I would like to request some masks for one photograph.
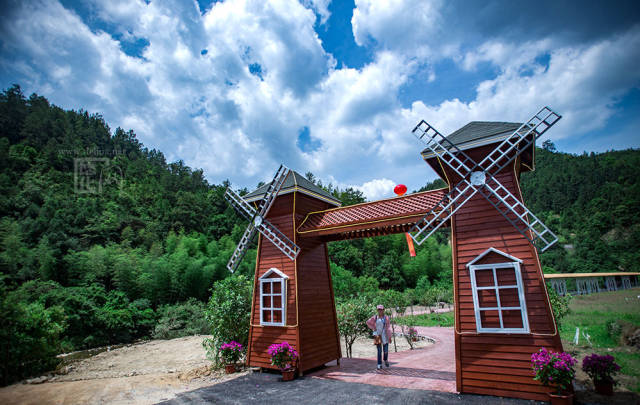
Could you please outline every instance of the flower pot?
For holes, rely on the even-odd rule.
[[[594,380],[595,391],[599,394],[608,396],[612,396],[613,394],[613,381],[603,380]]]
[[[556,394],[548,393],[551,405],[572,405],[573,403],[573,394]]]
[[[289,368],[291,369],[283,370],[282,371],[282,380],[285,381],[292,381],[295,377],[295,369],[293,368]]]
[[[225,364],[225,370],[226,374],[231,374],[236,372],[236,365],[234,364]]]

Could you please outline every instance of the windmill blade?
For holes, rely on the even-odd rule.
[[[458,184],[444,196],[428,214],[415,224],[410,231],[410,235],[417,244],[420,245],[445,223],[446,223],[452,215],[478,191],[470,182],[463,178]]]
[[[543,252],[557,242],[558,237],[518,199],[493,176],[488,175],[484,188],[479,188],[478,190],[508,221],[539,250]]]
[[[233,273],[246,253],[251,242],[257,230],[253,223],[250,223],[244,233],[241,239],[231,257],[227,265],[228,270]]]
[[[229,186],[224,195],[225,199],[240,213],[249,221],[252,221],[256,214],[256,210],[239,195],[233,191]]]
[[[265,192],[265,196],[261,202],[258,208],[258,215],[264,218],[273,204],[286,178],[290,171],[286,166],[280,165],[276,173],[272,182],[268,186]]]
[[[425,121],[421,119],[421,122],[413,129],[412,133],[420,140],[437,156],[450,167],[463,179],[478,166],[476,162],[438,131]]]
[[[288,257],[292,260],[295,260],[300,251],[300,248],[284,234],[268,221],[261,217],[256,217],[254,224],[263,236],[269,240]]]
[[[508,137],[504,140],[488,155],[478,165],[487,172],[494,173],[498,173],[532,144],[543,134],[556,123],[561,119],[561,116],[553,111],[549,107],[545,106],[529,120],[523,124]],[[518,147],[522,141],[524,146]]]

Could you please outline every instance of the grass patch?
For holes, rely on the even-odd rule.
[[[627,388],[633,391],[640,393],[640,352],[631,353],[627,352],[616,352],[612,354],[617,362],[621,367],[621,373],[633,378],[627,385]]]
[[[429,326],[450,327],[454,326],[454,313],[452,310],[451,312],[439,313],[424,314],[416,315],[411,315],[400,318],[397,319],[397,323],[410,326]]]
[[[566,317],[562,319],[561,338],[569,342],[573,341],[576,329],[580,327],[580,344],[587,343],[582,333],[589,334],[592,347],[597,348],[613,348],[619,345],[619,335],[610,336],[606,326],[610,322],[625,321],[640,326],[640,313],[639,309],[640,301],[637,297],[640,292],[639,288],[621,291],[600,293],[582,296],[574,296],[570,304],[571,311]]]
[[[640,350],[623,344],[619,331],[612,331],[607,325],[611,323],[630,324],[640,327],[640,301],[639,297],[640,289],[634,289],[611,292],[606,292],[589,295],[573,297],[570,306],[571,312],[563,318],[560,333],[565,349],[570,352],[579,359],[578,369],[580,368],[582,358],[594,352],[602,355],[611,354],[622,368],[618,379],[620,386],[635,392],[640,392]],[[572,344],[577,327],[580,331],[579,345]],[[589,341],[585,338],[584,334],[589,336]],[[580,370],[578,377],[583,374]],[[587,379],[586,374],[583,378]]]

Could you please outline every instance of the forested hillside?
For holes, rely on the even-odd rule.
[[[66,111],[50,104],[45,98],[35,95],[26,98],[17,85],[0,94],[0,307],[3,327],[0,331],[1,380],[5,383],[54,366],[56,353],[153,337],[173,337],[182,334],[208,332],[201,315],[213,283],[228,276],[226,264],[246,224],[222,198],[227,184],[209,184],[201,170],[189,168],[182,161],[168,163],[161,151],[145,149],[131,130],[111,130],[100,116],[83,111]],[[630,150],[577,156],[556,152],[550,143],[536,153],[536,172],[523,174],[522,185],[527,205],[561,236],[561,243],[542,256],[546,271],[637,271],[640,241],[640,191],[636,171],[640,164],[640,151]],[[331,243],[329,247],[336,298],[341,299],[364,292],[384,295],[383,290],[403,292],[410,301],[426,303],[451,297],[451,256],[446,229],[418,248],[418,257],[410,259],[404,235]],[[307,178],[328,189],[346,205],[365,201],[361,192],[322,184],[308,172]],[[253,276],[255,249],[246,255],[237,273]],[[443,187],[443,181],[428,184],[423,189]]]
[[[640,149],[576,155],[557,152],[552,143],[546,142],[543,148],[536,151],[536,171],[522,174],[522,190],[526,205],[548,225],[560,238],[558,245],[542,255],[543,264],[547,266],[546,271],[569,272],[640,271]]]

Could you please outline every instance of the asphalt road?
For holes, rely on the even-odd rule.
[[[290,382],[282,382],[279,374],[255,372],[226,382],[180,394],[174,399],[159,403],[165,405],[224,404],[294,404],[298,405],[309,404],[382,404],[386,405],[401,404],[435,404],[458,404],[462,405],[473,404],[520,405],[547,404],[540,402],[476,395],[461,395],[443,392],[394,388],[308,377],[299,378]]]

